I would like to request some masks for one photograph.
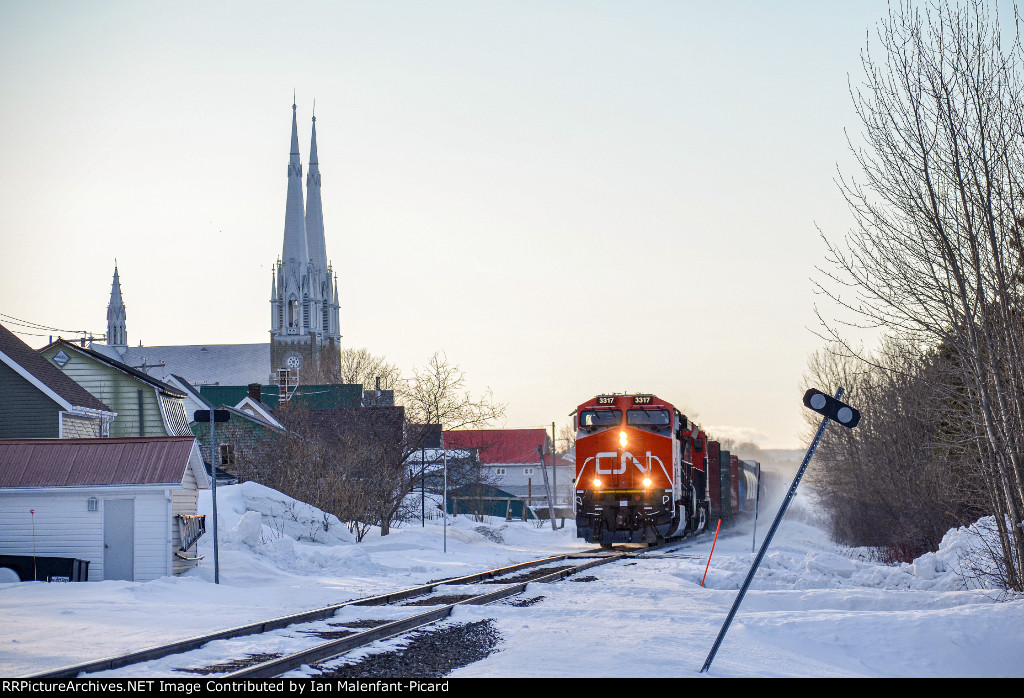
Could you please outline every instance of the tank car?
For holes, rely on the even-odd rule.
[[[573,414],[576,430],[575,512],[578,537],[607,546],[616,543],[659,543],[669,538],[697,534],[707,526],[710,505],[707,489],[707,435],[670,403],[652,394],[609,394],[597,396],[578,406]]]

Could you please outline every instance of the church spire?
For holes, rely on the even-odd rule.
[[[309,256],[314,266],[319,273],[325,272],[327,267],[321,198],[321,179],[318,164],[315,123],[315,107],[312,119],[312,133],[309,160],[309,167],[306,183],[306,203],[305,224]]]
[[[304,219],[304,208],[302,186],[302,171],[297,130],[296,105],[293,100],[293,111],[290,154],[288,169],[288,181],[282,262],[290,291],[294,283],[296,292],[301,293],[301,280],[309,260]],[[282,293],[287,289],[281,288]]]
[[[117,349],[127,350],[126,317],[126,312],[121,293],[118,269],[115,260],[115,265],[110,298],[107,310],[107,327],[106,344]]]

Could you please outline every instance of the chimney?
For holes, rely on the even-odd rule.
[[[257,401],[261,401],[261,384],[257,383],[253,383],[248,385],[248,393],[249,397]]]

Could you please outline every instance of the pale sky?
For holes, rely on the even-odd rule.
[[[282,249],[292,96],[296,93],[303,167],[308,167],[310,120],[315,99],[327,254],[339,276],[343,344],[384,355],[407,372],[441,350],[466,372],[475,395],[488,386],[507,407],[506,428],[565,424],[576,405],[602,392],[651,392],[673,402],[717,436],[752,439],[764,447],[804,447],[800,382],[809,354],[819,347],[813,278],[825,255],[816,225],[833,239],[844,234],[851,220],[834,181],[837,167],[853,173],[844,130],[858,132],[847,83],[861,79],[860,50],[887,6],[884,0],[849,2],[524,1],[206,2],[0,2],[0,188],[0,313],[52,327],[103,333],[115,257],[119,268],[131,345],[269,342],[271,269]],[[21,337],[37,348],[49,340],[46,332]]]

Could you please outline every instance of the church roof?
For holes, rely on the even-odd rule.
[[[121,355],[123,362],[161,380],[166,380],[172,375],[181,376],[193,386],[216,385],[244,386],[253,383],[265,384],[270,377],[270,343],[257,344],[221,344],[130,347]]]

